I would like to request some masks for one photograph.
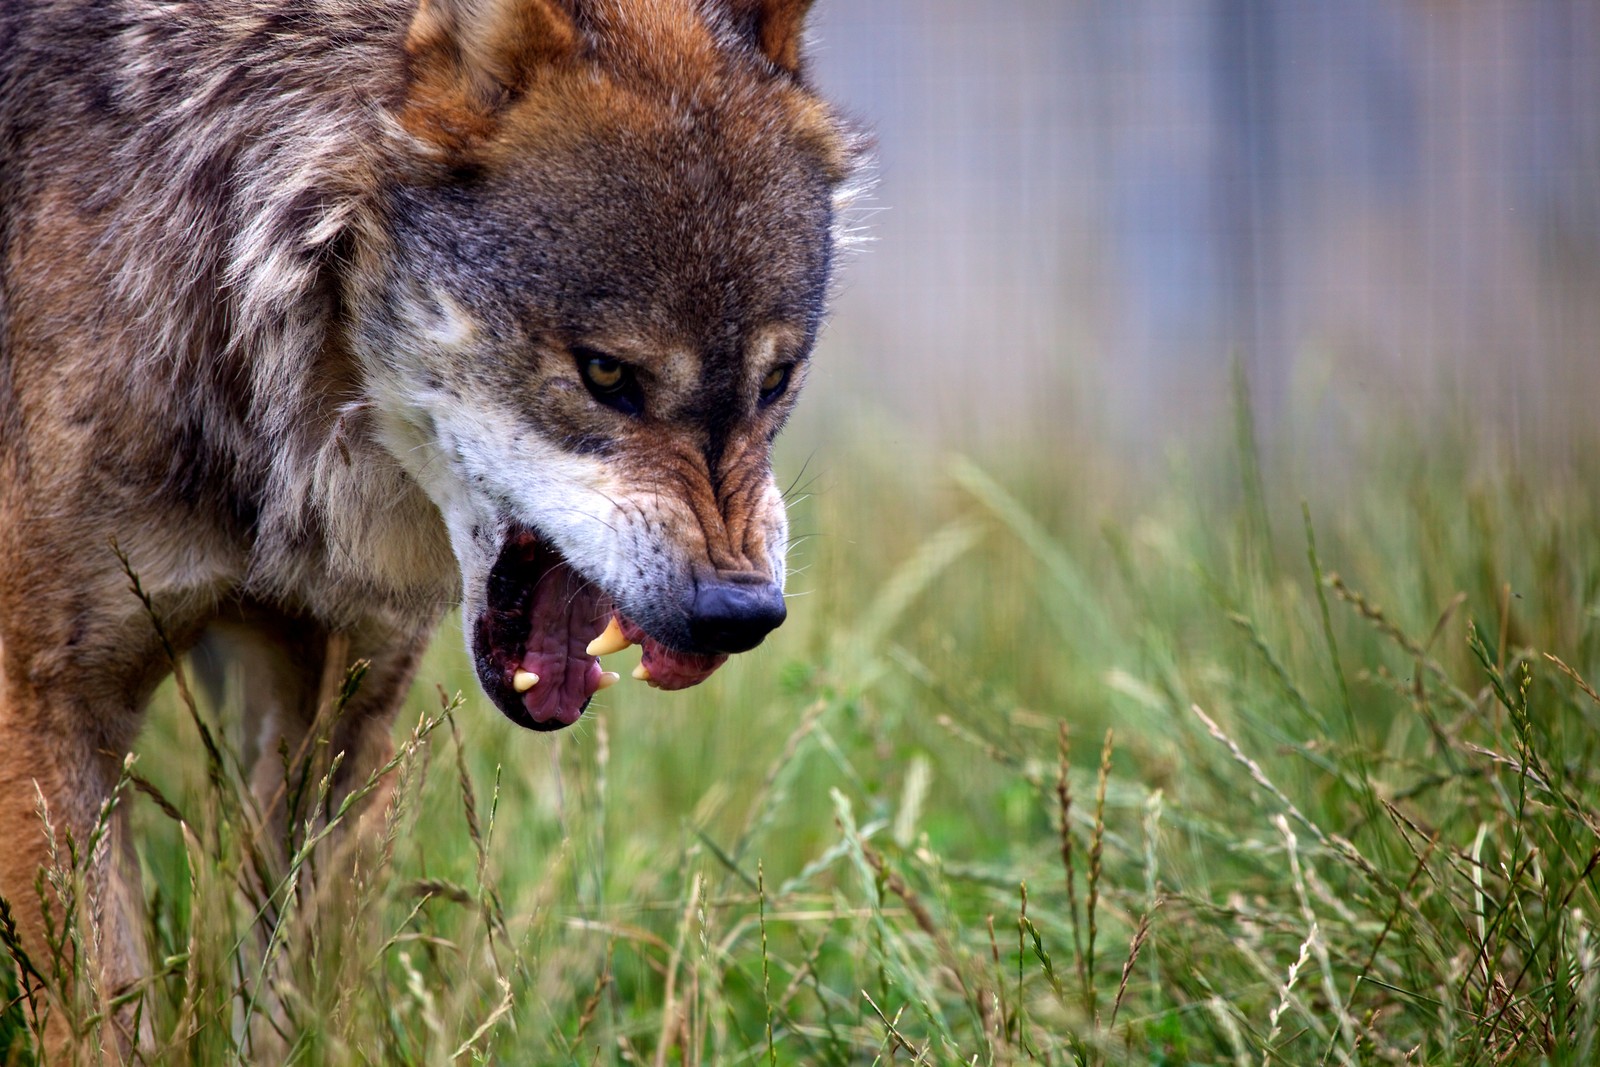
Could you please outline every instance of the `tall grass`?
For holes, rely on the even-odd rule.
[[[620,686],[576,728],[554,738],[515,732],[480,697],[449,629],[424,665],[381,786],[393,792],[353,853],[331,856],[353,811],[294,821],[286,848],[260,856],[258,817],[229,751],[226,713],[163,692],[119,798],[137,828],[153,977],[137,992],[151,1063],[935,1064],[1585,1064],[1600,1061],[1599,790],[1594,767],[1600,717],[1600,539],[1590,479],[1574,468],[1518,470],[1465,442],[1392,436],[1393,452],[1337,483],[1295,476],[1296,461],[1262,462],[1244,421],[1226,449],[1173,458],[1169,472],[1130,491],[1112,464],[1055,456],[981,461],[834,443],[797,491],[798,574],[788,626],[698,690],[671,696]],[[30,1063],[26,1038],[49,1005],[92,1044],[103,1023],[30,979],[0,1015],[3,1063]],[[329,771],[326,764],[295,766],[309,813]]]

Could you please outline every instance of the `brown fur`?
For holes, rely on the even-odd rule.
[[[45,855],[36,795],[58,827],[85,834],[139,728],[143,705],[167,671],[152,627],[109,546],[122,546],[180,649],[210,636],[234,650],[257,695],[244,710],[264,746],[307,729],[329,645],[375,661],[341,741],[373,764],[424,643],[449,605],[483,611],[483,578],[513,524],[535,525],[651,632],[680,633],[675,610],[700,573],[782,579],[784,524],[767,454],[802,379],[861,142],[806,85],[800,43],[807,0],[420,0],[11,0],[0,6],[0,815],[0,889],[39,944],[34,875]],[[134,933],[119,915],[137,894],[108,854],[90,873],[103,927],[104,996],[139,973]],[[634,366],[650,403],[631,418],[596,402],[575,372],[574,353],[595,348]],[[779,362],[796,365],[787,395],[757,404],[758,383]],[[572,500],[617,536],[560,520]]]

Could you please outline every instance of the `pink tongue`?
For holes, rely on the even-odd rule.
[[[589,697],[598,689],[601,672],[598,660],[585,652],[586,646],[603,631],[609,611],[601,605],[600,590],[563,563],[546,569],[537,579],[531,599],[529,640],[519,667],[538,676],[538,683],[522,696],[523,704],[533,722],[558,721],[569,726],[579,718]]]
[[[651,685],[662,690],[677,690],[697,685],[708,677],[728,659],[727,655],[700,655],[669,650],[656,641],[630,620],[619,616],[624,635],[630,641],[643,647],[641,665],[649,672]]]

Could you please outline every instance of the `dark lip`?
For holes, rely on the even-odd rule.
[[[551,733],[566,729],[582,718],[593,698],[586,698],[580,707],[578,719],[571,723],[565,723],[558,720],[540,721],[532,719],[527,713],[520,694],[509,686],[497,681],[492,687],[485,685],[485,691],[497,708],[510,720],[519,727],[536,732]],[[479,675],[480,685],[485,684],[481,670]]]
[[[489,632],[491,609],[486,608],[475,621],[472,646],[475,672],[481,688],[499,710],[516,725],[537,732],[553,732],[566,728],[569,724],[558,720],[542,721],[534,720],[527,712],[521,696],[504,679],[504,673]],[[580,709],[580,716],[587,711],[590,700],[586,699]]]
[[[521,696],[507,681],[503,654],[508,647],[520,652],[530,636],[528,615],[530,598],[541,567],[565,564],[565,559],[546,537],[535,530],[513,524],[502,541],[500,552],[485,581],[483,608],[471,624],[471,642],[475,671],[481,688],[500,711],[517,726],[537,732],[556,732],[572,724],[556,720],[534,720],[528,713]],[[586,712],[592,697],[583,699],[576,721]]]

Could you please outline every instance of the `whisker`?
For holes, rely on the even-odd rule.
[[[800,470],[787,488],[783,490],[781,495],[787,501],[809,469],[810,465],[817,453],[814,448],[807,456],[803,462]]]
[[[551,513],[577,514],[604,526],[620,537],[622,532],[608,521],[580,508],[574,507],[558,507],[549,509]]]

